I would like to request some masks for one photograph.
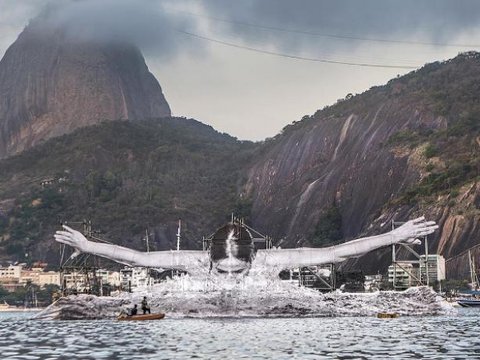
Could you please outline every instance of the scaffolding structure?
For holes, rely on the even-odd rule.
[[[61,247],[60,272],[61,292],[63,296],[71,294],[82,293],[94,294],[99,296],[103,295],[103,285],[95,273],[99,269],[97,257],[82,253],[77,256],[70,256],[65,261],[65,251],[66,247],[63,243]],[[63,222],[63,224],[73,225],[78,224],[82,225],[82,234],[88,239],[102,240],[93,235],[95,233],[92,229],[92,224],[91,220],[85,220],[82,222]]]
[[[328,292],[336,290],[336,267],[334,263],[323,265],[320,267],[314,267],[312,266],[300,269],[300,275],[299,280],[300,286],[313,287],[318,290],[322,292]],[[326,271],[330,272],[328,276],[322,275]]]
[[[252,241],[256,249],[271,249],[273,245],[273,240],[271,237],[264,235],[250,226],[246,225],[243,218],[238,218],[232,215],[231,223],[237,225],[242,226],[249,230],[249,231],[252,236]],[[215,233],[213,233],[208,236],[202,238],[202,247],[203,251],[209,251],[213,237]]]
[[[419,286],[424,285],[429,286],[430,284],[428,265],[428,237],[424,235],[423,240],[425,252],[425,256],[423,257],[416,251],[413,248],[411,244],[401,243],[392,245],[392,255],[393,277],[393,286],[394,290],[404,290],[404,284],[400,284],[397,278],[397,268],[399,268],[411,277],[409,278],[414,281],[414,285]],[[414,260],[402,259],[400,258],[399,253],[404,248],[409,254],[414,256]],[[404,222],[396,222],[392,219],[391,226],[393,231],[396,227],[404,224]],[[412,272],[413,267],[408,267],[407,264],[418,264],[418,273]],[[426,270],[424,274],[420,271],[423,265]]]

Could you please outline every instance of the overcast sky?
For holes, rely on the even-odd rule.
[[[161,84],[174,115],[192,117],[241,139],[259,140],[273,136],[284,126],[351,93],[359,93],[427,62],[448,59],[465,50],[480,50],[480,0],[251,0],[234,1],[220,0],[51,0],[0,0],[0,56],[8,48],[31,18],[37,15],[48,4],[62,7],[55,14],[54,21],[69,24],[71,31],[106,41],[121,38],[136,43],[144,52],[148,65]],[[370,65],[374,67],[321,62],[317,60]]]

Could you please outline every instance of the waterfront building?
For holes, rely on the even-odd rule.
[[[83,293],[90,289],[90,280],[88,276],[85,272],[81,271],[75,271],[65,272],[62,274],[63,288],[72,291],[79,293]]]
[[[124,291],[130,291],[134,290],[138,288],[145,287],[153,285],[153,280],[150,276],[148,268],[140,267],[125,267],[120,270],[120,274],[121,286]]]
[[[1,278],[0,279],[0,286],[9,292],[13,292],[18,288],[23,287],[23,284],[20,284],[18,279],[14,278],[10,278],[5,277]]]
[[[41,287],[45,287],[45,285],[55,285],[59,286],[61,285],[60,276],[60,272],[49,271],[47,272],[40,272],[38,276],[38,281],[36,284]]]
[[[34,267],[30,269],[26,269],[24,264],[19,264],[17,265],[10,265],[7,267],[0,267],[0,285],[9,291],[15,291],[18,287],[23,287],[30,283],[43,287],[48,284],[60,285],[60,273],[52,271],[44,272],[45,266]]]
[[[108,284],[112,286],[117,287],[121,285],[121,281],[120,274],[119,272],[102,269],[97,269],[96,272],[97,279],[99,279],[103,285]]]
[[[17,265],[11,265],[3,267],[0,267],[0,286],[10,292],[14,292],[18,288],[24,286],[20,282],[22,268],[24,264]]]
[[[97,269],[93,271],[85,271],[85,269],[68,269],[68,271],[64,271],[61,275],[62,289],[68,293],[94,293],[98,290],[100,295],[104,295],[103,288],[106,285],[110,285],[114,287],[120,286],[120,274],[121,273],[104,269]]]
[[[61,282],[60,281],[60,272],[48,271],[49,272],[44,271],[44,267],[37,267],[39,268],[26,269],[22,269],[21,274],[19,281],[22,285],[26,285],[30,283],[37,285],[40,287],[44,287],[46,285],[55,285],[60,286]]]
[[[393,264],[389,266],[388,271],[388,282],[392,284],[395,289],[399,290],[406,289],[413,285],[412,275],[414,271],[413,264],[409,263],[402,262],[401,264]]]
[[[7,267],[0,267],[0,279],[11,278],[19,279],[21,276],[21,272],[24,264],[21,264],[17,265],[10,265]]]
[[[425,255],[420,255],[420,274],[422,279],[426,284],[427,274],[428,278],[430,284],[432,284],[436,281],[440,281],[446,279],[445,260],[443,256],[436,254],[430,254],[427,259]]]

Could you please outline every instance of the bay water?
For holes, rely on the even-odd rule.
[[[198,359],[233,359],[242,358],[265,359],[381,359],[443,358],[448,359],[480,358],[480,338],[479,333],[480,309],[459,309],[457,313],[443,316],[401,317],[394,319],[378,319],[374,317],[292,318],[235,318],[171,319],[167,318],[159,321],[120,322],[113,320],[81,321],[34,320],[31,313],[6,312],[0,313],[0,359]]]

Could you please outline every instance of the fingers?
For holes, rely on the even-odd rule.
[[[72,253],[72,256],[71,254],[70,259],[72,259],[76,257],[82,253],[77,249]]]
[[[417,218],[412,220],[413,224],[417,224],[425,221],[425,217],[423,216]]]
[[[74,241],[75,237],[72,234],[65,231],[57,231],[55,234],[56,237],[61,237],[65,239],[69,239],[70,241]]]
[[[75,245],[80,242],[81,239],[78,238],[77,234],[72,233],[68,231],[64,231],[58,230],[54,235],[56,241],[66,244],[71,245]]]
[[[62,243],[70,245],[71,245],[75,242],[69,237],[67,237],[59,234],[55,234],[54,237],[56,241]]]
[[[404,242],[406,243],[414,245],[418,245],[421,244],[421,240],[416,238],[411,238],[409,239],[408,239]]]
[[[62,227],[66,230],[68,231],[66,232],[72,233],[72,234],[76,232],[77,231],[73,229],[66,225],[62,225]]]
[[[427,231],[431,232],[430,233],[436,230],[440,226],[436,225],[432,225],[434,226],[429,226],[417,229],[419,230],[417,231],[423,231],[421,232]]]
[[[438,225],[434,225],[434,226],[427,227],[416,230],[415,232],[417,236],[424,236],[433,233],[437,228],[438,230]]]
[[[70,229],[70,231],[63,231],[59,230],[55,233],[72,239],[72,241],[76,241],[79,242],[83,240],[84,241],[86,240],[85,236],[81,233],[75,230],[73,230],[65,226],[63,227],[66,228]]]
[[[54,235],[55,241],[66,244],[68,243],[66,239],[63,238],[56,235]]]
[[[56,231],[56,234],[62,235],[66,237],[70,237],[73,238],[73,234],[69,233],[71,232],[64,231],[58,230],[60,231]]]
[[[436,224],[436,222],[434,221],[425,221],[425,217],[424,216],[417,218],[411,221],[414,225],[427,226],[431,226]]]
[[[434,232],[434,230],[427,230],[423,231],[419,231],[416,235],[417,236],[425,236],[430,234]]]
[[[437,229],[438,229],[439,226],[437,225],[435,221],[420,221],[414,222],[419,219],[421,218],[419,218],[414,220],[413,219],[414,225],[414,226],[417,230],[418,231],[427,231],[431,230],[431,232],[432,232]]]

